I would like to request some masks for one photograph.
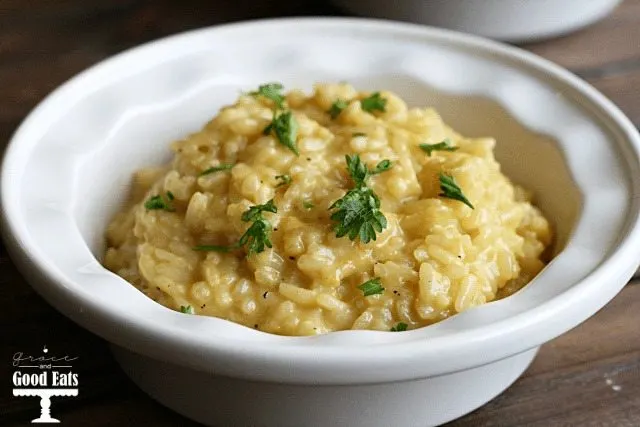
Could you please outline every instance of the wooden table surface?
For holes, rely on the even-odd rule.
[[[246,19],[291,15],[340,15],[339,11],[320,0],[309,1],[281,0],[277,3],[246,0],[196,0],[184,1],[100,0],[94,1],[0,0],[0,147],[4,147],[21,120],[51,90],[81,70],[115,53],[149,40],[193,28]],[[488,426],[640,426],[640,278],[635,277],[611,303],[585,323],[543,347],[534,363],[519,381],[498,398],[469,415],[448,425],[453,427]],[[0,243],[0,315],[3,339],[0,354],[0,378],[5,391],[0,397],[0,425],[26,425],[39,411],[38,399],[13,397],[10,393],[11,357],[17,351],[38,355],[43,345],[80,358],[75,366],[80,374],[80,392],[77,398],[58,398],[53,405],[54,415],[70,426],[121,426],[130,425],[185,426],[194,424],[151,400],[126,378],[114,361],[105,342],[85,331],[48,306],[25,282],[8,257],[4,246]],[[636,125],[640,125],[640,0],[626,0],[612,15],[599,23],[572,35],[523,47],[564,66],[588,81],[618,104]]]

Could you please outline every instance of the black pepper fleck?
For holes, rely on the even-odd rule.
[[[291,260],[295,260],[296,258],[293,256],[289,256],[290,261]]]
[[[311,158],[309,157],[306,158],[307,161],[311,161]]]
[[[272,230],[277,231],[278,231],[278,228],[277,227]]]
[[[265,291],[263,294],[263,298],[266,299],[267,297],[268,291]]]
[[[258,329],[258,324],[254,324],[254,328],[257,329]]]

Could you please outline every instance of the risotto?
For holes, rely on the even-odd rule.
[[[310,335],[348,329],[399,331],[425,326],[519,290],[542,269],[553,235],[548,222],[530,200],[530,194],[503,175],[493,153],[495,142],[492,138],[465,138],[449,128],[432,108],[410,108],[395,94],[385,91],[363,94],[347,84],[319,84],[310,96],[297,89],[285,94],[280,84],[271,83],[240,97],[235,104],[225,107],[202,130],[172,144],[174,158],[168,167],[143,169],[134,175],[131,205],[114,217],[107,230],[107,249],[103,264],[159,303],[187,314],[216,316],[260,330],[283,335]]]

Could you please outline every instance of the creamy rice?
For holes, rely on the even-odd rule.
[[[532,279],[544,266],[543,256],[553,237],[548,222],[530,202],[530,194],[504,177],[492,151],[496,142],[490,138],[465,138],[446,126],[435,110],[427,108],[408,108],[398,96],[383,90],[384,111],[363,112],[359,101],[369,96],[346,84],[322,84],[309,96],[298,90],[286,94],[286,105],[299,125],[296,141],[299,155],[262,130],[272,121],[276,105],[265,97],[244,95],[233,105],[226,107],[199,132],[172,144],[175,155],[169,167],[139,170],[134,179],[132,204],[116,216],[108,227],[105,266],[166,307],[202,315],[216,316],[268,332],[285,335],[312,335],[347,329],[371,329],[387,331],[405,323],[411,329],[431,324],[486,302],[512,294]],[[394,166],[366,181],[379,198],[388,226],[369,243],[336,236],[330,206],[354,186],[346,170],[345,155],[356,155],[371,168],[387,158]],[[269,236],[273,247],[248,255],[245,247],[227,252],[194,251],[197,245],[233,245],[251,224],[240,217],[248,208],[272,200],[278,211],[262,213],[273,229]],[[440,173],[452,176],[474,209],[457,200],[441,197]],[[365,297],[358,285],[377,277],[385,291]],[[457,151],[434,151],[429,155],[418,145],[440,143],[447,138]],[[350,103],[335,119],[327,112],[338,98]],[[171,209],[149,209],[148,200],[159,195]],[[202,171],[223,164],[229,168],[201,176]]]

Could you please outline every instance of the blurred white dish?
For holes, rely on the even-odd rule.
[[[93,67],[59,88],[38,106],[16,132],[6,152],[2,170],[2,203],[5,237],[14,260],[37,291],[62,312],[86,328],[114,343],[114,352],[127,374],[154,398],[189,417],[209,425],[327,426],[423,426],[442,423],[467,413],[499,394],[527,368],[539,346],[589,318],[621,289],[637,267],[640,238],[640,137],[627,118],[597,91],[568,72],[533,55],[479,38],[406,24],[350,19],[286,19],[223,26],[186,33],[133,49]],[[497,136],[497,155],[507,175],[537,193],[537,202],[557,228],[559,254],[533,282],[516,295],[469,311],[429,327],[408,332],[343,331],[316,337],[278,337],[215,318],[180,314],[153,302],[128,283],[100,266],[105,225],[124,197],[133,170],[168,159],[167,143],[197,128],[239,93],[267,81],[281,81],[288,87],[309,88],[313,82],[347,80],[364,89],[391,89],[414,105],[434,105],[453,127],[469,135]]]
[[[591,24],[606,17],[622,0],[446,0],[403,0],[399,1],[379,0],[332,0],[347,11],[363,16],[400,20],[452,29],[510,42],[524,42],[553,37],[569,33]]]

